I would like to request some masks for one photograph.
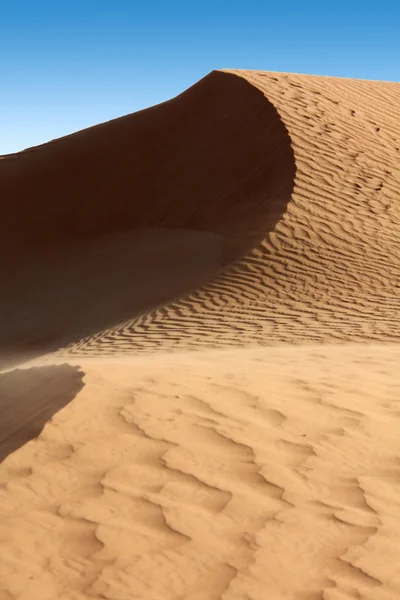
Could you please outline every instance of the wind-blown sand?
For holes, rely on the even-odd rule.
[[[214,72],[174,100],[0,160],[1,238],[0,375],[0,579],[0,600],[82,600],[90,598],[116,600],[265,600],[388,600],[400,598],[400,326],[399,313],[400,235],[400,84],[257,72]]]

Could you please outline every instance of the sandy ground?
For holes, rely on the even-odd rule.
[[[125,360],[80,362],[14,371],[14,428],[22,427],[25,403],[36,418],[47,417],[58,391],[69,404],[46,424],[40,436],[9,456],[0,467],[1,598],[81,599],[92,598],[160,600],[227,598],[329,600],[356,598],[383,600],[400,596],[400,436],[400,347],[347,345],[270,348],[153,356]],[[72,403],[72,389],[78,392]]]
[[[399,312],[400,280],[400,84],[257,72],[214,72],[172,101],[1,159],[0,169],[0,600],[314,600],[398,600],[400,596],[400,316]]]

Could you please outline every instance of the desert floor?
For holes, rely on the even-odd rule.
[[[174,100],[1,159],[0,172],[0,600],[398,600],[400,596],[400,147],[400,84],[245,71],[215,71]]]

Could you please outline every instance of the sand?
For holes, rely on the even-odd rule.
[[[0,274],[2,287],[0,316],[0,600],[89,600],[214,600],[388,600],[400,598],[400,373],[399,275],[400,271],[400,84],[245,71],[216,71],[172,101],[4,158],[0,162]]]

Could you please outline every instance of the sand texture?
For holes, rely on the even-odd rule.
[[[399,600],[400,588],[400,84],[250,71],[217,71],[169,102],[3,158],[0,163],[0,600]]]

